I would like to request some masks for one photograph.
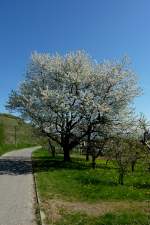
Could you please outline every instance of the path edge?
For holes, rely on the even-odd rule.
[[[33,158],[31,155],[32,163],[32,169],[34,188],[36,201],[35,212],[36,210],[39,216],[39,219],[37,219],[37,214],[36,216],[36,220],[38,220],[38,223],[36,224],[41,225],[46,225],[44,221],[46,217],[45,214],[41,209],[41,204],[40,195],[38,191],[36,180],[36,174],[34,173]]]

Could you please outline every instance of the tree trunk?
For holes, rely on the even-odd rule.
[[[119,174],[119,184],[124,185],[124,174],[125,173],[121,172]]]
[[[51,154],[52,152],[52,157],[55,158],[56,154],[54,145],[53,147],[52,145]]]
[[[52,145],[50,139],[47,141],[49,142],[49,146],[48,150],[54,159],[55,157],[55,146]]]
[[[64,148],[63,146],[64,158],[65,163],[66,162],[70,162],[71,160],[70,155],[70,151],[68,147],[67,149],[66,145]]]
[[[136,162],[134,160],[131,164],[131,169],[133,173],[135,169],[135,166]]]
[[[92,168],[95,169],[96,168],[95,155],[94,153],[92,156]]]
[[[87,148],[86,155],[86,161],[89,161],[89,153]]]
[[[106,161],[106,166],[108,164],[109,160],[108,158]]]
[[[87,142],[86,155],[86,161],[89,161],[90,150],[91,146],[91,132],[89,132],[87,136]]]

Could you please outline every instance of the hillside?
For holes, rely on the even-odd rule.
[[[34,130],[31,125],[26,123],[21,119],[18,117],[12,115],[6,114],[0,114],[0,155],[3,154],[3,153],[16,148],[20,148],[24,147],[31,146],[39,144],[39,137],[36,136]]]

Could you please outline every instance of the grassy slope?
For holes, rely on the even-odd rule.
[[[34,161],[34,170],[36,174],[37,185],[42,199],[42,208],[43,206],[47,215],[47,224],[76,225],[110,225],[108,224],[119,225],[125,224],[134,225],[132,224],[146,225],[150,224],[150,219],[145,212],[150,211],[148,200],[150,200],[150,186],[149,173],[141,169],[141,165],[138,165],[134,174],[130,174],[126,177],[124,186],[117,185],[117,172],[113,165],[110,163],[106,167],[104,159],[98,162],[99,166],[96,170],[92,170],[89,166],[90,166],[80,159],[80,161],[74,158],[72,163],[66,163],[62,162],[62,157],[59,157],[55,160],[49,157],[47,151],[42,150],[33,153]],[[107,208],[106,212],[101,215],[92,216],[85,213],[85,207],[90,208],[91,204],[93,208],[96,206],[101,208],[102,203]],[[58,221],[52,223],[52,205],[55,205],[55,211],[59,211]],[[70,211],[70,207],[76,208],[82,206],[84,213],[79,211]],[[115,206],[115,202],[120,204],[124,210],[118,209]],[[110,208],[110,213],[108,210],[109,206]],[[140,209],[142,205],[143,210]],[[113,212],[111,208],[114,207]],[[96,208],[97,212],[98,208]],[[101,205],[94,205],[99,204]]]
[[[37,142],[37,138],[34,136],[32,127],[28,124],[24,123],[20,118],[10,115],[4,114],[0,114],[0,155],[5,153],[6,152],[11,150],[16,149],[22,148],[35,145]]]

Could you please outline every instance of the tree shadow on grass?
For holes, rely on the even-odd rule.
[[[144,184],[140,183],[135,183],[133,186],[138,189],[149,189],[150,191],[150,183],[142,183]]]
[[[78,161],[64,162],[62,159],[62,157],[54,159],[55,158],[42,157],[42,159],[40,158],[36,158],[33,160],[33,164],[34,172],[40,172],[58,170],[66,169],[71,170],[84,170],[88,168],[89,168],[89,166],[85,164]]]
[[[118,184],[117,182],[110,180],[105,180],[98,177],[86,176],[80,176],[75,179],[77,180],[83,185],[96,185],[94,186],[98,185],[111,186],[117,186]]]
[[[74,159],[69,162],[64,162],[63,160],[63,156],[60,155],[55,158],[53,158],[50,156],[38,157],[34,157],[33,162],[34,172],[50,171],[55,170],[67,169],[70,170],[84,170],[92,168],[92,166],[91,162],[87,162],[82,159],[77,159],[79,158]],[[112,168],[108,166],[101,164],[103,165],[98,164],[96,167],[96,168],[107,169],[109,170],[112,169]]]
[[[34,158],[33,165],[34,171],[35,173],[42,172],[50,171],[63,170],[74,170],[79,171],[84,170],[89,171],[89,169],[92,169],[91,164],[81,160],[74,160],[70,162],[64,162],[62,157],[61,156],[54,159],[55,158],[42,157],[42,161],[40,156],[40,158],[37,158],[39,157]],[[85,185],[90,185],[88,184],[95,185],[99,185],[99,184],[115,186],[117,185],[117,182],[115,182],[111,180],[105,180],[98,177],[87,175],[89,176],[84,176],[84,172],[83,175],[80,173],[74,178],[82,184]],[[101,168],[104,169],[102,164],[102,168],[99,164],[99,167],[97,168]],[[109,169],[111,168],[106,168]]]
[[[34,173],[61,170],[74,170],[79,171],[84,170],[88,170],[91,168],[91,164],[86,162],[82,160],[74,160],[70,162],[64,162],[62,156],[58,156],[55,158],[53,158],[49,156],[43,157],[34,157],[32,162],[30,158],[20,157],[1,157],[0,160],[0,175],[20,175],[31,174],[34,170]],[[80,174],[79,173],[79,178],[78,176],[74,179],[76,179],[81,183],[84,185],[92,184],[93,185],[103,184],[108,185],[116,185],[116,182],[115,182],[108,180],[104,181],[104,180],[97,177],[88,176],[84,176]]]
[[[55,159],[48,157],[36,157],[32,162],[29,158],[21,157],[1,157],[0,160],[0,175],[8,174],[9,175],[19,175],[32,173],[32,170],[34,170],[34,172],[43,172],[56,170],[67,169],[71,170],[72,169],[80,170],[87,169],[88,167],[88,166],[82,163],[78,162],[64,162],[62,159],[62,157],[57,157],[57,159]],[[32,167],[33,164],[33,169]]]

